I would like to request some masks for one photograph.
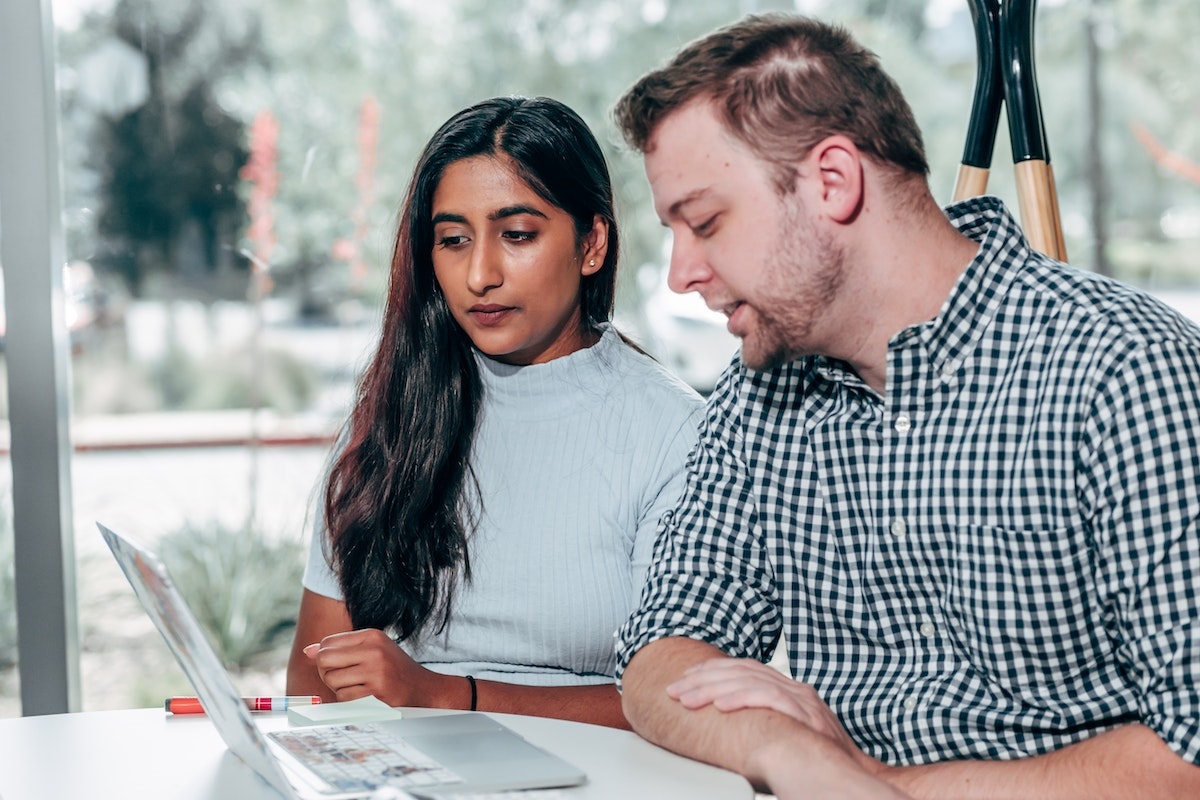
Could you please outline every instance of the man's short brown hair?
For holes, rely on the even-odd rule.
[[[752,15],[688,44],[669,64],[642,77],[616,104],[613,115],[628,144],[644,154],[656,129],[666,116],[695,100],[711,101],[729,132],[775,168],[779,189],[786,192],[793,184],[795,167],[817,143],[833,134],[844,134],[864,153],[884,167],[890,165],[906,174],[928,176],[929,169],[919,127],[897,84],[883,70],[876,55],[858,43],[845,29],[794,14]]]

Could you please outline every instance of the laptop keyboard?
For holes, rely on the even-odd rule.
[[[383,786],[390,786],[405,790],[461,782],[460,777],[413,746],[373,725],[349,724],[273,732],[268,735],[303,765],[339,792],[370,791]]]

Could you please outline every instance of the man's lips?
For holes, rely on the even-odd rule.
[[[744,304],[740,301],[735,301],[719,306],[713,309],[723,314],[727,317],[732,316],[737,309]]]
[[[725,315],[727,319],[727,330],[736,335],[742,335],[735,329],[739,327],[737,323],[740,318],[736,316],[739,309],[745,305],[742,301],[733,301],[713,307],[713,310]]]

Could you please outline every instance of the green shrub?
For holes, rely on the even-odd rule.
[[[267,348],[254,355],[248,347],[231,348],[196,357],[179,347],[169,346],[166,355],[151,364],[131,363],[126,356],[109,352],[88,353],[73,362],[74,411],[84,415],[122,414],[178,410],[203,411],[257,407],[272,409],[282,414],[297,413],[308,408],[317,391],[320,377],[314,368],[285,350]],[[5,376],[0,369],[0,390]],[[0,401],[0,419],[5,408]]]
[[[257,531],[231,527],[215,521],[204,525],[188,525],[167,535],[159,545],[160,555],[169,568],[181,592],[208,633],[215,649],[229,668],[246,669],[259,657],[286,645],[296,621],[304,554],[302,545],[293,539],[270,541]]]
[[[247,347],[214,354],[194,364],[194,378],[188,395],[181,406],[190,410],[206,410],[256,407],[273,409],[283,414],[297,413],[308,407],[316,392],[318,378],[313,369],[293,355],[283,350],[265,349],[255,357]]]
[[[196,359],[179,350],[172,351],[150,369],[151,379],[161,392],[163,409],[196,411],[256,407],[273,409],[283,414],[294,413],[306,408],[315,394],[319,378],[311,367],[286,351],[268,348],[254,356],[249,348],[235,348]]]
[[[0,503],[0,669],[10,668],[16,663],[17,649],[17,633],[15,599],[15,574],[14,537],[7,500],[7,492],[4,499]]]

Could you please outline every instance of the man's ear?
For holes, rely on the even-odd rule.
[[[583,256],[581,270],[582,276],[589,276],[599,271],[602,267],[605,261],[608,245],[608,222],[599,215],[595,215],[592,228],[584,240]]]
[[[812,150],[806,160],[815,169],[814,173],[818,180],[817,188],[820,206],[828,217],[836,222],[843,223],[851,221],[861,209],[864,186],[863,160],[860,151],[850,139],[842,135],[833,135],[819,142]]]

